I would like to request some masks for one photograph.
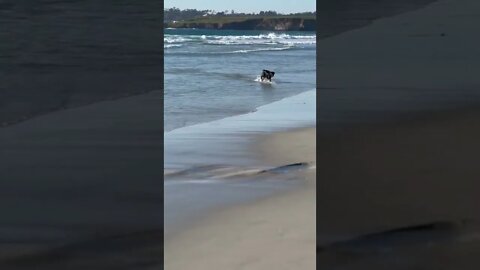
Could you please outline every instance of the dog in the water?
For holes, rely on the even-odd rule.
[[[274,77],[275,72],[267,70],[263,70],[261,76],[261,80],[264,81],[266,79],[271,82],[273,77]]]

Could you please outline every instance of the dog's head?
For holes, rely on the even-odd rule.
[[[275,72],[267,70],[263,70],[262,73],[262,75],[272,77],[274,76]]]

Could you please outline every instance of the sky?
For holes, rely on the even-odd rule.
[[[166,9],[174,7],[181,9],[190,9],[207,10],[224,11],[228,9],[229,13],[232,9],[236,12],[243,12],[247,13],[272,10],[281,13],[292,13],[308,11],[316,11],[316,0],[243,0],[237,1],[229,0],[164,0],[164,6]]]

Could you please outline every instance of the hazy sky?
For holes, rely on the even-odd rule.
[[[164,8],[169,8],[176,7],[180,9],[185,9],[189,8],[192,9],[205,10],[205,9],[218,11],[231,10],[233,9],[236,12],[243,12],[247,13],[271,10],[281,13],[293,13],[307,11],[316,11],[316,4],[315,0],[241,0],[237,1],[219,0],[164,0]]]

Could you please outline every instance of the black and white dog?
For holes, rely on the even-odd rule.
[[[261,80],[264,81],[266,79],[271,82],[271,81],[274,76],[275,72],[267,70],[263,70],[261,76]]]

